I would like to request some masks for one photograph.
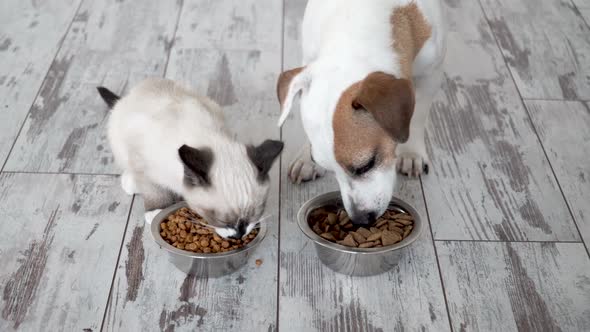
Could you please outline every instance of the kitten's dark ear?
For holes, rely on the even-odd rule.
[[[258,170],[259,172],[259,179],[264,180],[267,176],[270,169],[274,161],[281,152],[283,148],[284,144],[280,141],[271,140],[267,140],[263,142],[263,143],[256,147],[252,146],[247,146],[247,153],[249,157]]]
[[[213,163],[213,154],[211,150],[207,148],[196,149],[183,144],[178,151],[180,158],[184,165],[184,183],[190,186],[202,186],[207,187],[211,185],[209,174],[210,169]]]

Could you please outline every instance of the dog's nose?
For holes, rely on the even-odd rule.
[[[359,225],[366,226],[371,225],[375,222],[377,218],[377,214],[376,213],[371,211],[366,211],[368,212],[363,212],[355,213],[352,217],[352,223],[355,225]]]

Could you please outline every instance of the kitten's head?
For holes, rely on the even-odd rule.
[[[184,166],[184,181],[185,189],[184,198],[190,207],[202,216],[211,226],[215,227],[218,234],[224,237],[240,238],[251,231],[262,219],[269,188],[269,178],[268,173],[274,161],[283,149],[283,143],[279,141],[267,140],[258,146],[248,146],[235,142],[229,142],[225,144],[217,144],[214,149],[207,147],[194,148],[184,145],[178,149],[180,159]]]

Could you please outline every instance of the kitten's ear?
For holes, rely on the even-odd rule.
[[[211,185],[209,174],[210,169],[213,163],[213,154],[211,150],[207,148],[196,149],[183,144],[178,151],[181,160],[184,166],[184,183],[190,186],[200,186],[207,187]]]
[[[263,142],[263,143],[256,147],[252,146],[247,146],[247,153],[249,157],[258,170],[259,172],[259,179],[265,179],[274,161],[282,151],[284,145],[283,142],[274,140],[267,140]]]

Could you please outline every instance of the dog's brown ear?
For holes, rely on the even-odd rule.
[[[277,94],[281,108],[281,116],[279,120],[279,126],[281,126],[290,112],[292,107],[293,100],[300,91],[306,86],[309,81],[309,78],[305,71],[304,71],[306,67],[298,67],[281,73],[277,82]]]
[[[373,72],[366,77],[362,82],[358,96],[354,99],[352,107],[355,109],[363,109],[371,113],[386,132],[396,141],[400,143],[406,142],[409,137],[409,130],[411,118],[413,114],[415,103],[414,91],[411,81],[406,79],[398,79],[391,75],[381,72]]]

